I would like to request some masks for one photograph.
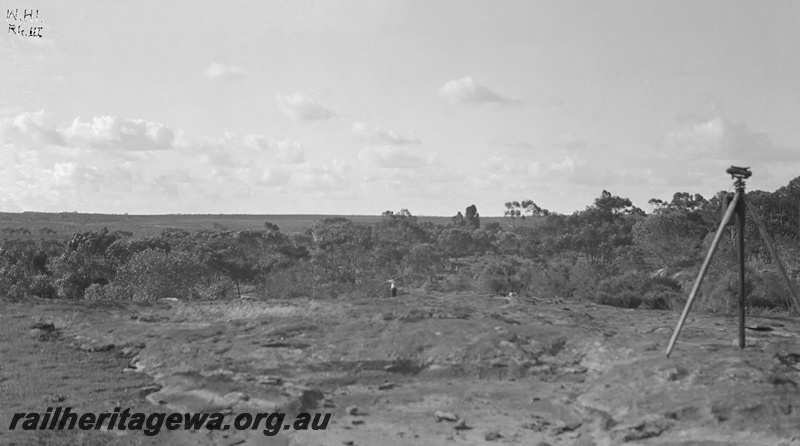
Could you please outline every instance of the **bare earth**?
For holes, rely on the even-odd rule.
[[[412,293],[385,300],[187,303],[32,302],[0,303],[0,444],[183,445],[451,445],[455,444],[584,445],[640,444],[645,445],[800,445],[800,322],[778,318],[748,318],[748,346],[742,351],[735,344],[737,329],[734,317],[691,314],[670,359],[663,354],[678,315],[670,312],[626,310],[580,303],[561,303],[522,298],[505,299],[481,295]],[[79,412],[111,412],[115,406],[142,412],[226,412],[226,423],[238,413],[275,412],[330,412],[332,416],[327,431],[284,431],[273,437],[258,431],[166,431],[147,437],[140,431],[8,431],[13,412],[43,412],[50,406],[69,406]]]

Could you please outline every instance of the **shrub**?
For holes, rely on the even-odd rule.
[[[52,299],[57,297],[57,289],[51,277],[44,275],[38,275],[33,277],[29,286],[28,287],[28,293],[43,298]]]
[[[109,295],[109,285],[92,284],[84,290],[84,300],[107,300],[111,298]]]
[[[304,296],[311,296],[314,287],[312,282],[313,272],[309,265],[305,262],[291,267],[278,269],[269,273],[257,287],[258,294],[263,298],[294,298]]]
[[[658,284],[655,284],[652,288],[645,292],[642,298],[642,302],[639,308],[659,310],[670,310],[682,307],[686,299],[680,291],[676,291],[674,288]]]
[[[595,301],[599,304],[628,308],[659,309],[670,309],[675,308],[676,304],[682,300],[681,284],[676,281],[667,277],[651,277],[647,274],[635,271],[628,271],[622,275],[601,280],[598,286]]]
[[[232,298],[235,294],[235,283],[231,280],[227,278],[222,279],[214,282],[208,286],[202,285],[195,286],[191,297],[202,300],[223,300]]]
[[[197,284],[199,275],[202,267],[199,263],[186,254],[175,252],[165,252],[157,250],[148,249],[132,255],[129,261],[120,268],[113,283],[113,294],[115,298],[125,300],[152,300],[168,297],[174,297],[186,299],[191,297],[193,288]]]

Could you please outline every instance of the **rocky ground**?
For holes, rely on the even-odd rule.
[[[590,304],[467,294],[412,294],[368,300],[190,303],[177,302],[135,303],[40,301],[0,304],[0,444],[185,445],[451,445],[455,444],[590,445],[640,444],[645,445],[800,445],[800,322],[786,318],[748,317],[747,348],[736,347],[737,326],[734,317],[691,314],[670,359],[663,354],[678,317],[674,312],[627,310]],[[77,412],[111,412],[115,406],[143,412],[224,412],[227,421],[244,412],[331,413],[326,431],[284,431],[272,437],[256,431],[163,431],[148,437],[140,431],[8,431],[13,412],[40,412],[55,406],[70,406]]]

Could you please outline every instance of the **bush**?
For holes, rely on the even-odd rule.
[[[52,299],[57,297],[57,289],[51,277],[44,275],[38,275],[33,277],[31,283],[28,287],[28,293],[43,298]]]
[[[675,308],[677,303],[681,302],[682,298],[681,285],[676,281],[667,277],[653,277],[637,271],[628,271],[622,275],[605,279],[599,282],[595,299],[596,303],[606,305],[628,308],[659,309],[670,309]]]
[[[642,302],[639,308],[658,310],[673,310],[682,307],[685,302],[686,298],[680,291],[676,291],[674,288],[658,284],[653,286],[650,290],[646,291],[642,298]]]
[[[233,281],[227,278],[222,279],[217,281],[208,286],[196,286],[193,291],[192,297],[202,300],[225,300],[234,297],[236,284]]]
[[[127,300],[155,300],[160,298],[171,297],[186,299],[191,298],[193,288],[197,285],[202,266],[186,254],[175,252],[165,252],[157,250],[147,249],[132,256],[129,261],[120,268],[113,283],[113,296],[118,299]]]
[[[293,298],[313,295],[313,284],[312,282],[313,272],[307,263],[301,263],[288,268],[283,268],[270,272],[257,286],[257,292],[263,298]]]
[[[763,288],[763,292],[754,294],[749,300],[753,308],[778,309],[783,309],[790,310],[794,305],[792,301],[791,294],[786,285],[785,281],[780,273],[773,271],[762,272],[763,278],[762,284]]]
[[[109,300],[109,285],[92,284],[84,290],[84,300]]]

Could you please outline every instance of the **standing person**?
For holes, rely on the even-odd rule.
[[[392,298],[397,296],[397,290],[395,282],[392,279],[390,282],[390,288]]]

